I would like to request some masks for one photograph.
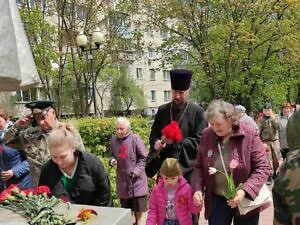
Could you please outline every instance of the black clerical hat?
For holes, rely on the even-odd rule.
[[[191,71],[182,69],[175,69],[170,71],[171,84],[171,88],[174,90],[177,90],[184,91],[188,89],[189,89],[191,81],[192,75],[193,74]]]

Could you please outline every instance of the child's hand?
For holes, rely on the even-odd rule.
[[[202,205],[203,203],[203,196],[201,191],[196,191],[193,196],[193,201],[194,205],[198,207]]]

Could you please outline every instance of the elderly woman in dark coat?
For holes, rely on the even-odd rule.
[[[214,100],[208,107],[205,113],[205,116],[211,126],[203,131],[200,141],[198,154],[194,171],[193,183],[194,193],[194,203],[199,205],[202,204],[204,197],[205,207],[205,218],[209,220],[209,225],[230,225],[232,222],[236,225],[258,225],[259,219],[259,212],[261,208],[254,212],[245,216],[240,216],[237,206],[244,197],[253,200],[257,196],[262,186],[266,181],[269,175],[269,167],[268,160],[261,141],[255,129],[247,124],[240,126],[238,124],[235,110],[233,105],[222,100]],[[227,199],[228,187],[228,182],[224,175],[225,169],[230,173],[232,172],[235,186],[242,184],[238,189],[229,199]],[[215,168],[218,173],[211,175],[211,168]],[[236,162],[233,170],[231,162]]]
[[[147,156],[146,146],[140,136],[131,132],[130,123],[126,118],[120,117],[116,119],[115,129],[116,127],[116,134],[111,139],[110,151],[112,156],[109,162],[111,166],[117,165],[117,179],[116,183],[117,187],[117,194],[123,208],[130,208],[135,216],[136,223],[141,224],[142,214],[143,212],[147,211],[148,196],[148,191],[147,178],[145,172],[145,160]]]

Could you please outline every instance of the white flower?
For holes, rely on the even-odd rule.
[[[209,167],[209,172],[208,170],[209,174],[209,175],[213,175],[213,174],[217,173],[217,169],[213,167]]]

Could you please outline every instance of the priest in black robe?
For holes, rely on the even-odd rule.
[[[152,126],[150,136],[150,151],[147,158],[145,170],[148,177],[152,177],[157,174],[163,161],[167,158],[173,157],[178,159],[180,164],[182,173],[189,183],[191,182],[191,175],[196,157],[198,144],[202,130],[208,125],[203,115],[203,109],[198,105],[188,101],[189,95],[189,91],[192,75],[191,71],[180,69],[170,70],[172,101],[159,107]],[[162,136],[162,129],[172,121],[177,121],[181,130],[183,138],[180,142],[175,142]]]

